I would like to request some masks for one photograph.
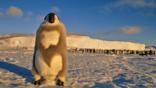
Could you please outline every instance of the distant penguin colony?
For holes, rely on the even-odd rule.
[[[50,13],[46,16],[45,16],[44,20],[37,31],[36,36],[35,48],[34,49],[33,60],[32,73],[34,76],[34,84],[36,85],[45,84],[54,86],[56,85],[63,86],[66,84],[67,74],[67,67],[68,63],[67,58],[67,54],[66,37],[66,29],[64,25],[60,20],[58,16],[54,13]]]

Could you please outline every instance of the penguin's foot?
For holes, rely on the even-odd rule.
[[[35,85],[40,85],[41,84],[41,80],[37,80],[32,83]]]
[[[59,79],[58,79],[56,84],[59,86],[64,86],[64,82],[63,82]]]

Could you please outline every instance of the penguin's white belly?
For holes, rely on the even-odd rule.
[[[56,54],[53,58],[52,56],[51,67],[50,67],[52,70],[52,74],[57,75],[58,73],[62,68],[62,56],[58,54]]]
[[[43,37],[41,40],[41,44],[46,48],[47,48],[51,45],[57,45],[59,41],[60,33],[57,31],[45,31],[42,33]]]
[[[50,67],[47,65],[42,56],[40,52],[38,51],[40,50],[37,50],[36,54],[36,58],[37,57],[35,62],[37,70],[39,71],[40,75],[44,76],[45,75],[52,75],[56,76],[62,68],[63,64],[62,66],[62,56],[59,54],[55,54],[51,59]],[[47,57],[46,59],[48,59]]]

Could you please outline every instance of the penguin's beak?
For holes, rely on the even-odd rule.
[[[50,23],[54,23],[55,21],[55,14],[54,13],[50,13],[43,19],[46,21]]]
[[[55,16],[53,15],[49,15],[48,23],[49,22],[50,23],[54,23],[55,21]]]

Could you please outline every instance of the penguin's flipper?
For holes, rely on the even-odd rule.
[[[36,58],[36,53],[38,46],[37,42],[38,40],[36,35],[36,37],[35,44],[33,57],[33,61],[32,65],[33,63],[32,68],[32,73],[34,77],[34,84],[40,84],[41,76],[39,74],[35,64],[35,61],[37,57]]]

